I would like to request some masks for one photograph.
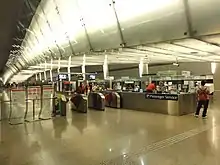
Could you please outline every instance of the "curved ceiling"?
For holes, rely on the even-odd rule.
[[[9,66],[3,77],[5,82],[11,78],[15,79],[24,75],[30,76],[35,73],[44,71],[44,70],[57,68],[60,63],[65,67],[70,66],[79,66],[83,64],[85,54],[86,60],[86,65],[98,65],[103,64],[105,55],[108,55],[108,63],[139,63],[140,60],[144,60],[149,63],[159,63],[181,61],[181,62],[202,61],[220,61],[220,11],[218,7],[220,4],[219,0],[141,0],[64,0],[42,0],[38,7],[30,25],[26,32],[25,37],[16,56],[15,60],[9,60]],[[67,60],[71,55],[71,63]],[[33,72],[33,67],[36,68]]]
[[[22,8],[22,0],[8,0],[4,1],[1,1],[0,10],[0,20],[1,24],[0,29],[0,37],[1,41],[0,45],[0,49],[1,55],[0,53],[1,58],[0,63],[0,71],[1,73],[8,58],[9,54],[9,52],[13,43],[13,37],[15,33],[16,29],[16,21],[18,18],[19,13],[21,8]]]

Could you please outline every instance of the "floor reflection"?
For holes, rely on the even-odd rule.
[[[200,165],[219,164],[220,145],[220,132],[218,131],[220,126],[220,112],[213,109],[209,109],[209,118],[206,120],[196,119],[191,115],[178,117],[149,113],[128,110],[112,109],[107,108],[105,112],[100,111],[90,110],[85,114],[74,112],[68,109],[67,117],[59,117],[44,121],[34,122],[17,125],[9,125],[7,120],[0,122],[0,164],[5,165],[37,165],[41,164],[54,165],[89,165],[97,165],[101,163],[108,165],[121,165],[125,164],[140,165],[157,165],[161,164],[166,165]],[[201,131],[186,138],[183,137],[192,130],[201,130]],[[23,112],[23,109],[16,105],[12,105],[17,113]],[[49,102],[43,107],[49,112],[51,106]],[[6,113],[8,108],[3,107]]]
[[[62,133],[66,131],[68,124],[68,122],[66,118],[64,117],[59,117],[61,118],[56,118],[52,119],[54,132],[54,137],[57,138],[61,139],[62,137]]]
[[[77,112],[73,111],[72,113],[71,120],[71,124],[72,126],[77,128],[78,131],[82,134],[83,134],[85,129],[87,128],[88,124],[88,119],[87,114],[80,114]],[[76,122],[76,121],[80,121],[81,122]]]

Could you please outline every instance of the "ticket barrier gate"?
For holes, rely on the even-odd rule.
[[[101,93],[91,92],[90,94],[89,92],[88,101],[88,107],[92,109],[103,111],[105,110],[105,96]]]
[[[7,89],[3,91],[2,91],[0,99],[0,121],[3,120],[8,120],[10,124],[10,117],[12,113],[12,107],[17,104],[18,101],[18,98],[13,98],[12,95],[13,92],[11,92],[15,89],[13,89],[11,88]],[[24,96],[23,98],[21,94],[19,100],[22,100],[22,97],[24,100]],[[18,112],[20,107],[19,105],[15,108],[19,109],[17,110]],[[19,121],[19,124],[21,124],[24,122]],[[17,120],[18,116],[15,117],[13,117]],[[19,116],[19,117],[23,118],[23,116]],[[22,111],[23,113],[23,110]]]
[[[105,96],[105,105],[106,107],[117,108],[121,108],[121,99],[120,95],[116,92],[110,91],[106,91],[104,92],[103,92]]]
[[[41,105],[39,112],[37,113],[36,109],[36,105],[37,101],[42,101],[42,99],[37,99],[37,98],[35,99],[27,99],[25,100],[26,104],[26,107],[24,117],[24,121],[27,122],[31,122],[43,120],[47,120],[51,119],[51,115],[50,113],[50,117],[45,117],[47,118],[42,117],[43,108],[41,103],[40,107]],[[27,115],[29,111],[29,107],[28,107],[30,102],[32,102],[32,119],[28,119],[28,116]],[[55,96],[54,98],[44,98],[44,101],[51,101],[51,99],[53,104],[54,100],[55,98],[56,100]],[[54,105],[52,105],[52,108],[54,108]],[[8,118],[11,119],[11,118],[12,117]],[[10,124],[12,124],[11,121]]]
[[[73,95],[70,100],[71,100],[71,110],[78,112],[85,113],[87,113],[88,107],[88,100],[86,96],[87,95],[79,94],[75,94],[77,95]]]
[[[45,102],[53,103],[55,98],[51,97],[45,98],[47,97],[43,97],[43,87],[39,87],[40,92],[40,98],[36,97],[29,98],[28,95],[28,91],[33,89],[24,88],[20,89],[13,89],[15,90],[10,89],[3,92],[3,97],[1,97],[1,114],[4,114],[0,119],[8,119],[9,124],[14,125],[24,124],[26,122],[32,122],[42,120],[47,120],[51,119],[51,111],[47,108],[48,109],[47,114],[45,114],[44,107]],[[17,93],[15,98],[15,92],[16,94],[18,91],[18,95]],[[52,107],[54,107],[53,104]]]

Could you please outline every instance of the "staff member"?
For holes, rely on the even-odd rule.
[[[155,84],[154,83],[150,83],[146,88],[147,93],[153,93],[153,92],[156,88]]]

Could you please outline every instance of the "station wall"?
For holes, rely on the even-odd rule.
[[[214,96],[214,100],[216,107],[219,107],[220,105],[220,100],[219,102],[220,98],[220,63],[217,63],[216,68],[216,70],[214,76],[214,90],[215,88]]]
[[[208,75],[212,74],[211,71],[211,63],[209,62],[196,62],[198,63],[192,62],[194,63],[181,63],[178,67],[171,64],[155,65],[150,65],[149,68],[149,73],[154,74],[152,73],[156,73],[159,71],[175,70],[180,71],[191,71],[192,75]],[[139,71],[138,64],[122,64],[120,65],[110,65],[109,68],[109,76],[114,76],[115,79],[119,79],[124,76],[128,76],[131,78],[139,78]],[[103,79],[104,75],[103,74],[103,68],[100,64],[100,66],[87,66],[86,68],[86,72],[88,73],[92,73],[97,72],[97,78],[102,79]],[[81,67],[74,67],[76,68],[71,68],[71,72],[77,73],[81,73]],[[67,68],[62,68],[61,67],[60,72],[67,72]],[[55,75],[57,74],[57,70],[54,70],[53,73]],[[47,77],[50,77],[49,72],[47,72]],[[42,79],[43,77],[43,72],[42,74]]]
[[[181,63],[178,67],[171,64],[155,65],[149,66],[149,73],[156,73],[159,71],[173,70],[182,71],[191,71],[192,75],[208,75],[212,74],[211,71],[211,63],[207,62],[200,62],[196,63],[195,62],[191,63]],[[109,75],[115,77],[115,79],[118,79],[124,76],[128,76],[134,78],[139,78],[139,71],[138,64],[126,64],[124,65],[110,65],[109,68]],[[94,66],[90,67],[90,66],[86,68],[86,72],[98,72],[97,78],[103,79],[102,66]]]
[[[167,65],[162,65],[149,67],[149,72],[151,73],[155,73],[159,71],[169,70],[186,71],[191,71],[192,75],[207,75],[212,74],[211,71],[211,63],[207,62],[199,62],[197,63],[194,62],[190,63],[181,63],[179,66],[179,67],[172,65],[173,64]]]

